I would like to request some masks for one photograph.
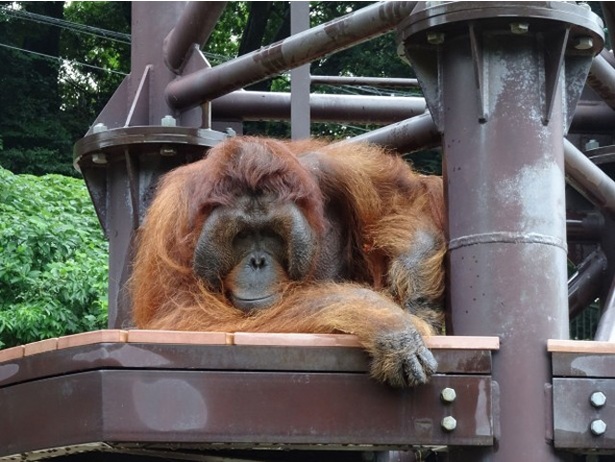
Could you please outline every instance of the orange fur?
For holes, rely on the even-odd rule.
[[[412,328],[426,336],[440,329],[441,320],[440,312],[420,307],[413,313],[399,307],[406,301],[419,296],[437,304],[443,295],[444,221],[442,183],[440,179],[418,175],[400,158],[377,147],[368,145],[336,146],[317,141],[284,142],[266,139],[240,137],[225,142],[211,149],[206,158],[168,173],[162,181],[141,230],[131,283],[134,321],[138,327],[186,330],[277,332],[352,333],[357,335],[368,352],[377,354],[377,339],[386,334]],[[283,285],[281,301],[272,307],[248,314],[233,307],[223,294],[211,293],[192,271],[193,254],[201,228],[209,212],[218,205],[232,203],[234,188],[257,188],[261,187],[297,204],[314,230],[319,233],[328,226],[324,210],[329,202],[338,204],[344,225],[348,227],[347,253],[352,264],[348,282],[316,282],[310,279]],[[417,232],[430,236],[436,248],[417,260],[411,271],[417,277],[407,278],[408,266],[400,256],[411,254],[419,241]],[[392,371],[375,370],[374,375],[386,378]]]

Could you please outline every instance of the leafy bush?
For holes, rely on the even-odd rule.
[[[101,328],[106,325],[107,309],[107,246],[83,181],[58,175],[35,176],[14,174],[0,167],[0,348],[62,335]]]

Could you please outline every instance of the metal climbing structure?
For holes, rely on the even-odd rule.
[[[380,2],[308,30],[306,2],[292,2],[292,35],[287,39],[212,68],[201,52],[227,2],[133,2],[132,69],[83,139],[75,145],[75,163],[82,172],[110,244],[109,330],[45,341],[0,352],[0,460],[78,459],[145,460],[378,460],[518,461],[603,460],[615,451],[615,245],[615,57],[604,46],[604,25],[585,3],[511,2]],[[134,238],[158,178],[170,169],[201,157],[208,148],[242,130],[242,121],[253,119],[291,119],[294,137],[309,135],[310,120],[371,122],[385,126],[347,142],[368,141],[410,152],[438,144],[442,145],[449,225],[448,336],[429,339],[440,366],[429,385],[409,390],[394,390],[368,380],[366,355],[343,337],[289,336],[197,333],[179,335],[125,330],[131,304],[123,288],[130,274]],[[394,30],[400,54],[415,71],[425,98],[346,97],[311,94],[308,62]],[[595,341],[569,341],[569,320],[599,299],[601,316]],[[243,87],[293,68],[291,94],[244,91]],[[601,1],[607,31],[615,32],[615,5]],[[568,259],[579,271],[568,281]]]

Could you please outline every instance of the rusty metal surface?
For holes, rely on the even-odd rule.
[[[589,353],[553,353],[552,358],[552,372],[554,377],[570,377],[593,378],[610,378],[615,379],[615,355],[611,354]]]
[[[186,6],[174,27],[164,40],[162,52],[167,65],[173,72],[180,73],[191,46],[194,44],[201,46],[206,43],[216,25],[226,6],[227,2],[223,1],[190,1]]]
[[[91,133],[77,142],[74,149],[75,163],[83,174],[100,222],[109,241],[109,293],[109,327],[127,328],[131,326],[129,309],[130,301],[123,288],[129,277],[135,232],[145,214],[159,177],[168,171],[192,160],[201,158],[207,148],[216,144],[227,136],[222,133],[210,130],[175,126],[128,126]]]
[[[615,108],[615,70],[612,65],[607,61],[608,57],[612,56],[611,52],[607,50],[603,50],[600,55],[595,58],[593,62],[587,79],[587,83],[602,99],[606,103],[612,108]]]
[[[441,144],[441,136],[430,114],[426,113],[379,129],[377,129],[341,142],[365,142],[382,145],[400,152],[406,153],[437,146]]]
[[[17,360],[0,363],[0,387],[64,374],[103,368],[178,369],[197,370],[275,371],[316,372],[344,372],[365,373],[369,368],[369,359],[361,348],[350,348],[250,346],[225,346],[160,344],[116,343],[102,343],[58,350],[25,357]],[[432,350],[438,362],[438,373],[443,374],[489,375],[491,369],[491,352],[486,350]]]
[[[375,445],[391,448],[422,444],[489,445],[493,440],[490,378],[485,376],[434,376],[430,385],[410,390],[398,390],[378,384],[365,375],[324,373],[265,372],[120,370],[100,370],[34,381],[0,389],[0,457],[52,447],[100,442],[115,443],[172,443],[173,447],[194,444],[232,443],[234,448],[287,448],[295,446],[305,448],[326,444],[328,449],[366,449],[357,445]],[[455,388],[458,398],[452,403],[442,403],[440,393],[444,387]],[[453,416],[457,423],[455,430],[445,431],[440,422],[447,416]],[[58,415],[63,415],[62,425],[58,425]]]
[[[451,450],[450,460],[518,461],[527,460],[553,461],[562,459],[549,443],[550,407],[546,398],[551,380],[546,345],[548,338],[568,338],[568,330],[563,137],[582,89],[594,55],[600,51],[603,40],[600,22],[594,14],[576,5],[558,2],[428,2],[399,26],[398,41],[415,69],[434,120],[443,134],[444,172],[448,200],[450,317],[447,331],[455,335],[498,335],[502,343],[494,362],[493,377],[500,387],[499,411],[501,432],[493,448],[467,452]],[[592,40],[583,51],[574,46],[583,36]]]
[[[311,131],[310,104],[310,64],[307,63],[303,65],[290,70],[291,88],[291,138],[295,140],[309,138]],[[310,6],[308,1],[296,1],[290,3],[290,22],[291,36],[297,34],[302,33],[310,28]]]
[[[570,133],[583,133],[595,135],[598,134],[612,134],[615,123],[615,111],[603,102],[581,100],[576,108],[574,116],[570,128]]]
[[[603,304],[602,313],[594,339],[597,341],[604,341],[615,342],[615,278],[609,286],[608,292]]]
[[[556,448],[564,448],[587,452],[603,449],[613,450],[615,446],[615,379],[579,378],[553,378],[554,433],[554,444]],[[602,393],[605,399],[603,406],[592,404],[591,398],[594,393]]]
[[[179,109],[192,107],[225,94],[337,51],[342,50],[388,32],[402,19],[411,13],[417,2],[382,2],[367,6],[352,13],[315,27],[309,30],[212,68],[196,72],[179,78],[168,85],[165,94],[167,100],[172,107]]]
[[[334,76],[312,75],[311,78],[311,83],[316,84],[336,86],[348,85],[355,86],[370,86],[392,88],[412,88],[419,87],[418,79],[408,78],[366,77]]]
[[[608,176],[568,140],[564,140],[566,173],[567,181],[588,200],[599,208],[612,214],[615,213],[615,181]]]
[[[607,258],[601,250],[596,250],[589,255],[578,267],[576,272],[570,279],[568,283],[568,296],[570,317],[572,318],[578,314],[598,297],[603,283],[603,278],[607,265]]]
[[[421,114],[426,110],[425,99],[418,97],[391,97],[356,95],[334,95],[312,94],[309,97],[310,116],[315,121],[327,121],[384,124],[395,122]],[[214,118],[222,118],[233,117],[245,120],[285,120],[290,119],[291,98],[290,93],[245,91],[236,91],[212,101],[212,113]]]
[[[127,147],[131,154],[153,154],[159,156],[168,156],[193,154],[197,153],[203,155],[206,149],[216,144],[226,138],[225,134],[211,130],[185,127],[147,126],[137,126],[135,127],[125,127],[103,131],[95,134],[89,135],[79,140],[74,147],[74,161],[76,168],[91,167],[95,163],[92,159],[93,154],[105,154],[105,165],[115,161],[118,156],[122,162]]]

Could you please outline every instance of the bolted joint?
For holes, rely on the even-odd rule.
[[[591,422],[590,429],[591,433],[596,436],[600,436],[604,434],[605,434],[607,427],[606,423],[601,419],[596,419]]]
[[[451,432],[455,430],[457,425],[457,422],[455,418],[451,416],[447,416],[443,418],[441,422],[441,426],[444,431]]]
[[[451,403],[455,401],[456,397],[456,393],[454,389],[449,387],[447,387],[442,390],[440,395],[441,399],[444,403]]]
[[[603,392],[599,391],[592,393],[590,397],[590,402],[593,407],[598,408],[602,407],[605,405],[606,401],[606,396]]]

